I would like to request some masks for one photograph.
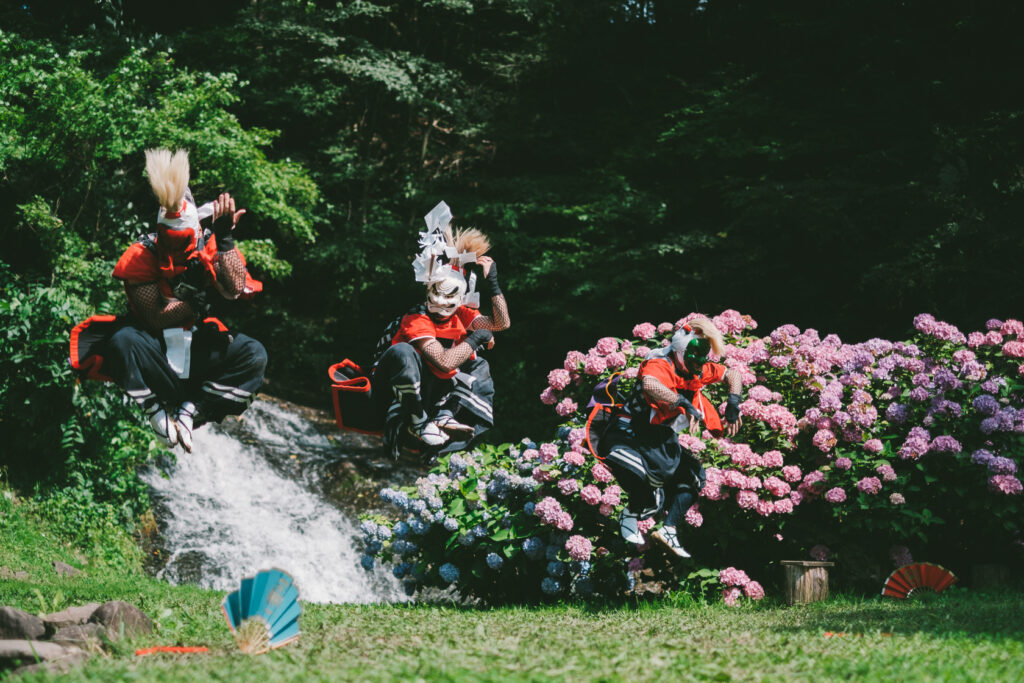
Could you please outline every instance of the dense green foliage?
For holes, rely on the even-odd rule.
[[[93,310],[117,310],[124,304],[107,272],[122,249],[145,228],[155,208],[141,171],[143,147],[184,145],[191,151],[197,197],[229,189],[250,209],[243,247],[268,288],[253,307],[230,311],[228,319],[269,346],[271,389],[324,401],[323,368],[344,356],[364,359],[383,324],[421,297],[407,267],[420,217],[442,197],[450,203],[460,224],[478,226],[492,236],[514,322],[490,355],[499,387],[499,437],[516,438],[547,418],[533,399],[562,353],[603,333],[622,334],[635,320],[673,318],[688,310],[743,309],[770,327],[786,321],[847,337],[902,336],[911,317],[924,309],[973,330],[989,317],[1011,317],[1024,303],[1012,266],[1024,253],[1024,236],[1016,227],[1022,203],[1022,51],[1014,50],[1024,11],[1012,3],[808,2],[739,3],[732,0],[383,0],[335,3],[310,0],[174,4],[32,0],[0,3],[0,221],[4,326],[0,436],[18,484],[47,475],[63,486],[68,458],[109,462],[109,434],[127,432],[93,410],[131,422],[110,391],[74,398],[60,339],[74,320]]]

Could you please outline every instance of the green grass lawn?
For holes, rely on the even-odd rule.
[[[482,610],[433,605],[397,606],[305,605],[299,643],[260,657],[237,653],[219,610],[222,593],[168,585],[135,572],[107,567],[61,543],[58,535],[15,509],[7,508],[0,529],[0,565],[30,572],[29,581],[0,581],[0,603],[39,613],[91,601],[121,599],[140,606],[158,625],[155,634],[114,646],[109,656],[97,655],[81,668],[62,676],[37,673],[17,680],[139,680],[310,681],[419,679],[426,680],[792,680],[863,678],[882,680],[1024,680],[1024,595],[1019,593],[981,594],[957,589],[926,603],[840,597],[809,606],[786,607],[768,598],[760,604],[741,607],[695,604],[682,597],[624,606],[560,606]],[[211,654],[135,657],[134,648],[170,644],[210,646]],[[84,568],[83,576],[59,579],[48,564],[56,558]],[[843,632],[842,637],[825,637],[825,632]]]

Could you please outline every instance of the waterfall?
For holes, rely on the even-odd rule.
[[[277,567],[293,575],[303,600],[318,602],[378,602],[405,599],[396,580],[383,569],[367,572],[359,566],[359,554],[354,546],[358,522],[325,499],[321,483],[331,462],[338,459],[339,448],[305,419],[266,401],[256,401],[239,420],[228,419],[224,425],[207,425],[196,431],[191,455],[177,448],[177,463],[166,468],[167,477],[153,466],[141,475],[152,490],[160,514],[169,561],[159,575],[173,583],[195,583],[208,588],[234,590],[243,577],[261,569]]]

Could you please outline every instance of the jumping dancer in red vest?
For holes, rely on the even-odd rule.
[[[677,433],[687,431],[696,436],[706,429],[716,436],[734,436],[742,425],[739,408],[742,383],[738,373],[718,363],[707,362],[710,350],[721,356],[724,350],[721,333],[709,319],[695,319],[676,332],[669,346],[652,352],[641,366],[636,385],[623,413],[614,418],[599,442],[598,450],[628,495],[628,508],[623,510],[620,520],[621,533],[628,542],[640,544],[644,542],[637,523],[667,509],[665,523],[651,534],[679,557],[690,557],[678,540],[678,527],[704,485],[705,477],[702,465],[680,446]],[[724,429],[717,410],[701,391],[704,386],[725,380],[728,385],[729,396],[725,412],[726,424]]]
[[[264,347],[255,339],[229,331],[218,319],[206,317],[213,296],[229,300],[252,297],[263,286],[248,276],[244,259],[235,247],[232,232],[246,210],[236,210],[235,201],[228,193],[203,206],[197,206],[188,188],[189,166],[186,151],[148,150],[146,155],[148,179],[160,204],[156,232],[145,236],[125,250],[112,274],[124,283],[130,313],[123,316],[95,316],[77,326],[71,334],[71,364],[83,378],[115,381],[143,410],[162,442],[191,451],[193,430],[201,424],[245,411],[262,383],[267,357]],[[204,228],[200,221],[212,218],[212,228]]]

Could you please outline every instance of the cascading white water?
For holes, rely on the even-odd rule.
[[[155,467],[142,474],[160,504],[169,560],[161,575],[173,583],[192,582],[210,588],[234,590],[244,576],[275,566],[293,575],[302,599],[315,602],[366,602],[395,601],[405,599],[396,580],[381,569],[368,573],[359,566],[359,554],[352,545],[357,534],[356,523],[317,493],[317,481],[335,447],[307,421],[266,401],[256,401],[244,415],[242,438],[260,446],[248,445],[217,425],[208,425],[195,432],[192,454],[177,451],[177,464],[170,467],[166,478]]]

